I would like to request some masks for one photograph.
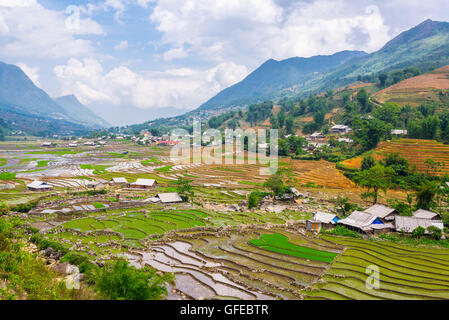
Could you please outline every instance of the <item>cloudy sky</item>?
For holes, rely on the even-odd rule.
[[[393,37],[428,18],[441,21],[448,20],[449,10],[446,0],[381,0],[377,1],[355,0],[95,0],[0,0],[0,61],[19,65],[36,84],[53,96],[73,93],[85,104],[108,104],[116,106],[131,106],[144,109],[171,107],[193,109],[223,89],[240,80],[269,58],[283,59],[295,56],[306,57],[319,54],[328,54],[347,49],[371,52],[377,50]]]

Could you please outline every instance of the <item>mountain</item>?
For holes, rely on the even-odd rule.
[[[234,105],[242,105],[275,98],[281,94],[283,90],[290,91],[296,88],[300,89],[305,82],[321,76],[330,70],[334,69],[345,62],[354,58],[366,56],[367,53],[359,51],[344,51],[328,56],[316,56],[309,58],[301,58],[297,57],[279,61],[271,59],[267,61],[249,75],[242,81],[224,90],[214,97],[199,107],[199,109],[214,109]]]
[[[19,67],[0,62],[0,103],[7,105],[13,105],[22,107],[23,110],[32,115],[44,115],[52,118],[69,120],[69,117],[64,109],[54,101],[41,89],[35,86],[33,82],[28,77]]]
[[[75,95],[67,95],[53,99],[58,105],[62,107],[71,120],[89,127],[95,128],[99,128],[110,127],[110,124],[94,113],[88,108],[79,102]]]
[[[0,61],[0,118],[12,129],[25,131],[30,134],[41,135],[47,135],[60,134],[64,135],[77,134],[83,134],[94,128],[100,128],[110,125],[99,117],[94,114],[84,106],[73,96],[62,97],[54,100],[43,90],[37,87],[21,69],[14,65],[6,64]]]
[[[296,93],[303,96],[312,93],[316,93],[339,87],[355,81],[360,77],[376,75],[382,72],[388,72],[412,66],[423,69],[436,68],[444,66],[449,64],[449,23],[427,20],[411,29],[402,33],[390,41],[383,47],[379,50],[363,57],[353,59],[345,63],[317,79],[312,80],[305,84],[301,91]]]
[[[309,58],[293,58],[281,61],[269,60],[242,81],[224,90],[198,108],[201,109],[212,109],[223,108],[235,105],[243,105],[257,102],[268,99],[277,100],[285,96],[296,96],[303,97],[341,87],[354,82],[361,77],[374,76],[384,71],[388,72],[412,66],[424,69],[437,68],[449,64],[449,23],[427,20],[417,26],[400,34],[375,53],[368,54],[357,51],[345,51],[329,56],[317,56]]]
[[[82,135],[86,134],[92,130],[80,124],[75,123],[62,119],[56,119],[49,117],[40,115],[30,114],[22,108],[24,107],[0,103],[0,130],[5,129],[9,129],[6,131],[13,131],[20,130],[32,135],[39,136],[68,135]]]

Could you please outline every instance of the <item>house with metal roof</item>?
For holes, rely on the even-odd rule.
[[[131,189],[132,188],[143,189],[154,189],[157,185],[157,181],[153,179],[137,179],[137,181],[133,183],[130,184]]]
[[[27,185],[27,188],[32,191],[50,191],[53,187],[45,182],[39,181],[33,181],[33,182]]]
[[[331,129],[331,133],[335,134],[348,133],[352,131],[352,130],[353,129],[346,125],[334,125]]]
[[[122,177],[115,177],[110,180],[110,184],[128,184],[128,182],[126,178]]]
[[[428,234],[427,227],[433,226],[438,228],[444,231],[444,223],[440,220],[434,220],[403,216],[395,216],[395,230],[398,232],[402,232],[411,233],[420,226],[426,230],[425,234]]]
[[[366,212],[354,211],[351,215],[344,219],[339,220],[338,223],[344,225],[350,229],[361,232],[366,233],[377,233],[381,232],[388,231],[394,228],[393,224],[389,223],[384,223],[380,218],[376,216]]]
[[[396,209],[391,208],[380,204],[376,204],[365,210],[363,211],[379,218],[383,221],[386,222],[390,222],[394,221],[394,217],[399,214]]]
[[[435,220],[440,220],[440,218],[438,214],[427,210],[421,209],[419,209],[413,213],[413,217],[422,219]]]
[[[162,203],[167,204],[172,203],[176,203],[183,202],[182,198],[180,197],[178,193],[162,193],[157,195],[157,199],[158,197]]]
[[[318,212],[314,214],[313,219],[307,220],[306,223],[306,229],[310,231],[317,231],[319,232],[322,228],[327,229],[331,228],[335,226],[339,220],[339,219],[336,215],[328,213],[322,212]]]

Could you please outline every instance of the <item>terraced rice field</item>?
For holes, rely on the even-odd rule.
[[[425,74],[410,78],[402,81],[381,91],[374,95],[374,98],[381,103],[388,102],[395,102],[401,105],[405,105],[418,106],[423,103],[439,101],[440,96],[439,93],[448,89],[449,89],[449,66],[445,66]]]
[[[260,189],[262,184],[266,181],[267,176],[260,173],[260,165],[244,164],[246,165],[230,165],[217,168],[217,165],[204,165],[200,167],[191,169],[187,172],[198,178],[194,179],[195,183],[200,185],[211,184],[228,188],[234,188],[238,185],[243,188],[250,189]],[[313,183],[331,189],[351,189],[356,188],[353,182],[346,178],[340,171],[336,169],[335,164],[325,161],[310,161],[286,159],[282,159],[279,161],[285,161],[292,170],[291,174],[294,179],[292,183],[298,187],[304,184]]]
[[[312,291],[304,290],[307,299],[390,299],[394,300],[401,299],[414,299],[418,300],[427,299],[449,299],[449,249],[427,249],[401,246],[390,242],[364,240],[323,236],[323,240],[335,245],[345,246],[346,250],[334,260],[329,271],[323,278],[324,282],[315,284]],[[378,266],[380,273],[372,276],[379,281],[379,289],[370,289],[366,282],[371,273],[367,273],[367,266]]]
[[[161,271],[174,272],[177,279],[177,288],[189,297],[210,299],[219,296],[223,296],[241,299],[297,299],[301,298],[300,290],[318,281],[326,272],[330,266],[329,262],[311,260],[306,258],[259,248],[249,243],[253,239],[258,238],[265,230],[256,228],[242,232],[231,230],[221,234],[213,230],[200,232],[181,232],[170,242],[159,241],[151,243],[152,251],[131,251],[128,256],[136,266],[149,265]],[[341,252],[341,248],[335,245],[331,246],[317,238],[288,231],[282,228],[273,230],[286,237],[291,246],[300,247],[307,250],[335,256]]]
[[[331,262],[338,254],[329,252],[317,250],[297,245],[290,243],[288,237],[281,234],[264,234],[258,239],[250,240],[248,243],[259,248],[270,251],[288,255],[300,258],[303,258],[315,261]]]
[[[388,154],[395,153],[399,153],[410,161],[411,166],[416,166],[416,169],[421,172],[427,172],[428,168],[425,162],[427,159],[431,159],[435,161],[445,163],[445,166],[440,174],[449,173],[449,146],[445,145],[434,140],[403,139],[387,141],[380,143],[373,153],[373,156],[379,160],[384,158]],[[342,162],[343,165],[350,168],[360,169],[363,156],[354,159],[350,159]]]
[[[142,212],[130,212],[101,216],[95,216],[78,219],[67,222],[63,224],[65,228],[83,232],[88,232],[102,230],[109,230],[123,235],[124,239],[136,241],[143,239],[150,235],[156,235],[165,233],[172,230],[186,229],[201,226],[205,226],[207,222],[204,218],[204,213],[197,211],[175,211],[177,210],[165,211],[159,210],[146,213]]]

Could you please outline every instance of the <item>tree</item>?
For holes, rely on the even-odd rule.
[[[344,216],[353,211],[356,209],[357,209],[357,205],[355,204],[350,203],[348,198],[347,197],[343,197],[339,196],[335,199],[335,204],[337,208],[338,211],[342,213],[343,217]]]
[[[416,200],[416,206],[418,209],[422,209],[429,210],[433,204],[434,201],[433,201],[438,191],[438,188],[436,183],[432,181],[427,180],[420,182],[422,183],[417,186],[415,186],[415,188],[416,194],[415,192]]]
[[[407,128],[408,132],[408,136],[411,138],[420,139],[435,139],[440,125],[438,116],[431,116],[420,120],[410,121]]]
[[[252,191],[248,197],[248,208],[251,209],[257,207],[262,199],[268,195],[269,195],[269,193],[257,191]]]
[[[398,153],[387,154],[385,161],[385,165],[386,167],[390,167],[395,170],[396,174],[400,176],[405,177],[410,174],[410,165],[409,161]]]
[[[384,138],[389,137],[391,132],[392,126],[378,119],[366,120],[359,120],[361,119],[353,121],[354,131],[354,135],[356,140],[362,147],[362,151],[367,151],[376,148],[379,142]]]
[[[374,158],[370,155],[364,157],[362,161],[361,168],[362,171],[368,170],[376,165],[376,162]]]
[[[279,128],[283,128],[284,126],[286,117],[285,116],[285,112],[281,109],[278,114],[277,116],[277,120],[278,122]]]
[[[313,115],[314,121],[317,125],[321,127],[323,124],[325,119],[326,111],[322,109],[320,110],[315,111]]]
[[[365,88],[361,88],[363,89],[360,89],[356,96],[357,101],[359,104],[361,108],[361,111],[365,112],[369,112],[370,110],[369,101],[369,97],[368,93]]]
[[[288,116],[285,122],[286,134],[289,135],[294,133],[294,118],[292,116]]]
[[[408,120],[410,119],[412,112],[412,108],[408,105],[407,105],[403,107],[400,112],[400,117],[402,121],[402,127],[404,131],[406,129],[408,124]]]
[[[380,87],[383,88],[386,86],[386,82],[388,78],[388,74],[384,72],[383,72],[379,74]]]
[[[359,185],[367,189],[367,192],[361,196],[368,197],[373,197],[373,204],[377,203],[380,190],[386,192],[392,184],[392,179],[394,176],[394,170],[390,168],[387,168],[379,164],[378,164],[368,170],[358,172],[354,176],[354,181]]]
[[[142,269],[138,269],[133,266],[129,266],[128,262],[123,259],[119,259],[113,264],[108,264],[101,268],[97,268],[95,272],[95,282],[97,290],[107,299],[116,300],[158,300],[167,294],[166,282],[172,281],[175,278],[170,274],[159,276],[156,270],[147,266]]]
[[[288,188],[284,184],[281,176],[279,173],[275,173],[267,179],[265,183],[264,182],[264,187],[268,188],[273,191],[273,193],[277,196],[281,196],[286,193],[286,192]]]
[[[191,182],[194,180],[189,180],[182,177],[179,177],[177,181],[176,180],[177,187],[177,191],[183,200],[187,202],[191,198],[194,196],[194,191],[193,193]]]

